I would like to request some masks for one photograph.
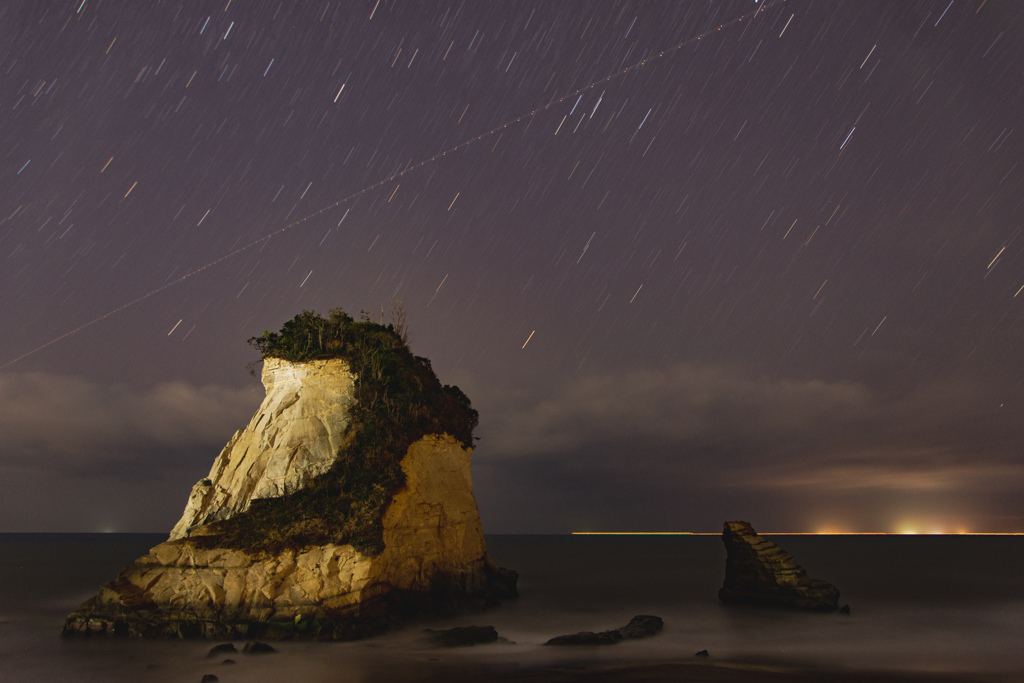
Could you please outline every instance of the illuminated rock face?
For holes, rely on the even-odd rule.
[[[347,423],[354,379],[343,360],[294,363],[270,359],[262,374],[268,396],[246,429],[238,432],[217,459],[207,482],[196,484],[183,517],[168,541],[153,548],[66,619],[64,634],[120,634],[131,637],[284,638],[352,639],[382,632],[419,613],[445,614],[486,606],[516,594],[516,573],[500,569],[488,559],[470,473],[471,452],[450,435],[427,435],[410,445],[401,462],[405,485],[393,495],[382,517],[384,550],[372,557],[347,544],[328,544],[261,556],[238,549],[210,547],[202,538],[210,533],[207,523],[243,514],[253,499],[292,493],[332,466]]]
[[[277,497],[302,488],[316,476],[326,471],[334,462],[348,424],[348,409],[353,399],[355,378],[344,359],[334,359],[294,363],[274,358],[264,359],[262,381],[266,390],[266,397],[247,427],[238,431],[216,459],[208,477],[195,483],[183,515],[170,534],[170,540],[186,537],[191,529],[213,521],[226,519],[246,510],[254,499]]]
[[[830,583],[809,578],[803,568],[798,565],[794,558],[776,545],[758,536],[750,524],[742,521],[733,521],[724,523],[723,540],[727,550],[726,578],[718,597],[724,602],[771,605],[818,611],[829,611],[837,609],[839,590]]]
[[[448,613],[487,605],[499,598],[515,596],[515,573],[499,569],[488,560],[469,473],[470,453],[449,436],[428,436],[413,444],[402,463],[407,487],[394,497],[383,519],[385,550],[376,558],[364,555],[349,545],[327,545],[261,559],[239,550],[199,548],[187,538],[163,542],[130,566],[67,619],[65,633],[113,634],[134,637],[313,637],[323,639],[351,639],[384,631],[416,612]]]

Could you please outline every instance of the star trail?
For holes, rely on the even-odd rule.
[[[3,530],[164,530],[179,514],[188,490],[262,398],[247,341],[305,309],[379,313],[397,298],[406,307],[414,352],[430,358],[442,381],[462,386],[482,415],[473,477],[486,529],[495,532],[714,530],[726,518],[755,518],[764,528],[893,532],[908,526],[986,532],[1022,531],[1022,383],[1024,144],[1017,129],[1024,104],[1024,8],[1013,2],[577,2],[132,2],[80,0],[64,3],[11,2],[0,9],[0,124],[1,432],[0,470],[23,484],[0,507]]]

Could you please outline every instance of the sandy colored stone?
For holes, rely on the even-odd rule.
[[[267,623],[322,620],[329,632],[316,632],[317,637],[345,637],[349,630],[334,634],[335,622],[355,622],[354,637],[377,631],[390,622],[390,617],[359,619],[364,607],[394,595],[427,595],[441,583],[464,597],[486,599],[495,569],[489,562],[469,471],[471,453],[450,436],[429,435],[414,443],[401,463],[407,484],[391,501],[384,516],[384,550],[379,556],[366,556],[350,545],[322,545],[302,552],[288,551],[270,558],[257,558],[239,550],[197,548],[188,538],[166,541],[135,562],[68,619],[66,630],[114,633],[121,629],[129,636],[187,636],[228,637],[242,629],[244,635],[264,635]]]
[[[209,523],[243,513],[254,499],[279,496],[299,490],[332,466],[341,448],[354,393],[354,378],[344,360],[297,362],[266,359],[262,376],[268,395],[246,429],[238,431],[216,459],[208,478],[195,484],[184,513],[168,539],[137,560],[67,619],[64,633],[104,633],[142,637],[309,637],[345,639],[382,631],[418,609],[449,611],[466,605],[492,602],[500,594],[515,595],[515,573],[496,568],[488,559],[470,474],[471,452],[450,435],[428,435],[411,444],[401,462],[405,484],[386,507],[382,520],[384,549],[377,556],[367,556],[348,544],[330,544],[264,557],[233,549],[211,547],[194,539],[210,535]]]

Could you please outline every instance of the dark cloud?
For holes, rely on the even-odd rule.
[[[504,406],[494,439],[496,454],[526,454],[564,450],[603,440],[633,438],[695,445],[710,444],[721,446],[770,442],[836,419],[848,422],[863,420],[871,413],[871,394],[864,387],[850,383],[829,383],[817,380],[802,382],[751,377],[729,367],[697,364],[680,364],[625,373],[588,376],[568,382],[549,397],[529,406]]]
[[[183,507],[191,485],[205,474],[234,431],[245,426],[264,395],[261,388],[238,389],[216,386],[195,386],[185,382],[168,382],[142,389],[99,383],[82,377],[39,373],[0,374],[0,456],[0,478],[8,484],[0,506],[0,531],[38,531],[59,529],[71,531],[163,531],[171,526]]]
[[[184,382],[166,382],[147,389],[132,389],[122,385],[105,385],[80,377],[35,373],[0,374],[0,432],[4,433],[5,464],[42,469],[72,469],[86,472],[102,468],[105,461],[123,462],[129,453],[160,452],[208,447],[225,443],[234,431],[244,426],[262,399],[262,391],[211,386],[194,386]]]

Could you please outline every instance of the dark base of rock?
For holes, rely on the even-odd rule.
[[[61,635],[65,637],[101,635],[142,639],[165,639],[264,640],[299,639],[346,641],[380,635],[417,619],[442,616],[453,616],[495,607],[503,600],[517,597],[518,573],[489,563],[485,568],[486,588],[468,596],[462,581],[437,579],[429,593],[393,591],[378,599],[351,608],[331,612],[322,608],[317,616],[260,621],[246,621],[215,616],[193,610],[158,609],[154,604],[125,606],[115,612],[97,610],[94,599],[87,602],[67,618]]]
[[[663,629],[663,621],[660,617],[648,615],[637,615],[627,625],[618,629],[601,632],[583,632],[555,637],[546,642],[545,645],[558,646],[594,646],[615,644],[623,640],[643,638],[655,635]]]
[[[519,575],[516,571],[500,567],[492,562],[488,558],[485,568],[487,583],[488,598],[491,602],[496,603],[501,600],[518,598],[517,584]]]
[[[772,591],[765,589],[755,591],[723,587],[718,593],[720,601],[728,603],[769,606],[819,612],[835,612],[838,608],[839,590],[833,585],[824,581],[811,579],[809,586],[800,586],[792,588],[778,588]]]

